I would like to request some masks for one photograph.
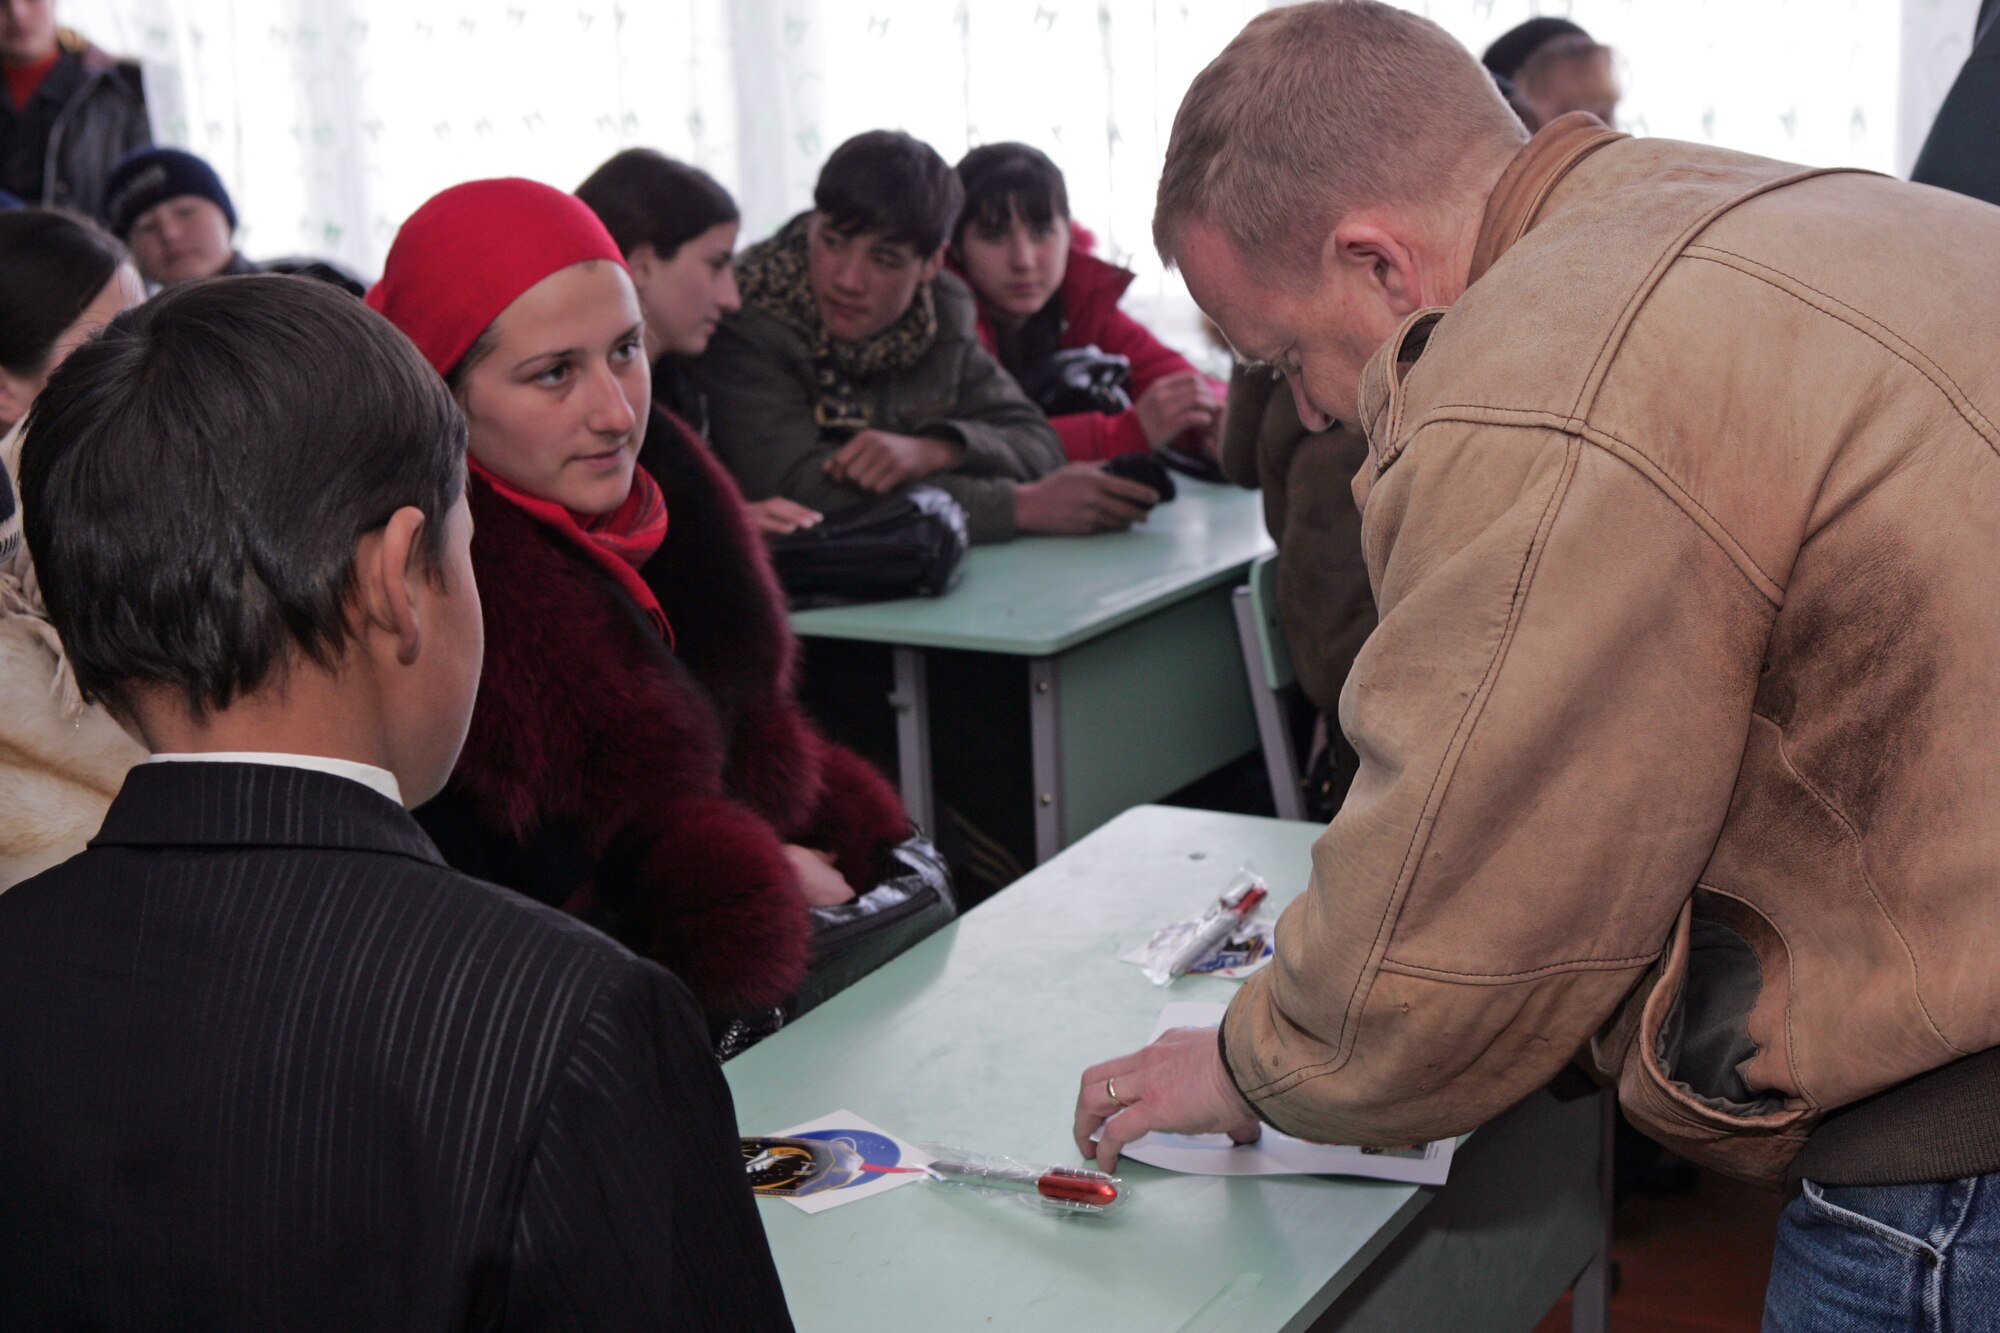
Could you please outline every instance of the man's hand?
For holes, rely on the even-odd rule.
[[[756,531],[765,537],[782,536],[818,525],[824,517],[820,512],[782,497],[772,497],[764,500],[748,503],[746,507]]]
[[[1261,1126],[1223,1065],[1215,1029],[1179,1028],[1168,1031],[1147,1048],[1089,1068],[1083,1076],[1076,1108],[1073,1137],[1082,1156],[1095,1158],[1101,1170],[1112,1171],[1127,1144],[1153,1130],[1184,1134],[1226,1132],[1235,1143],[1252,1143],[1259,1137]]]
[[[1097,463],[1072,463],[1035,482],[1021,484],[1016,490],[1016,527],[1020,532],[1047,535],[1079,535],[1124,529],[1145,518],[1149,509],[1160,501],[1157,493],[1143,484],[1109,474]]]
[[[853,436],[826,462],[824,471],[834,480],[848,483],[877,494],[884,494],[904,484],[926,478],[957,464],[963,456],[963,446],[946,441],[867,429]]]
[[[1149,443],[1155,448],[1162,448],[1192,429],[1212,435],[1221,418],[1222,406],[1206,378],[1193,371],[1184,371],[1162,378],[1148,387],[1135,404],[1140,425]]]

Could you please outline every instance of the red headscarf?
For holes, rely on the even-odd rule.
[[[574,196],[532,180],[508,178],[476,181],[448,188],[421,206],[401,227],[388,255],[383,276],[366,297],[367,303],[407,334],[440,375],[448,376],[487,328],[519,297],[549,275],[578,263],[604,259],[624,267],[621,252],[594,212]],[[547,498],[528,495],[472,461],[468,468],[504,498],[562,535],[607,573],[643,608],[664,636],[671,637],[664,612],[638,570],[659,548],[667,535],[668,514],[658,483],[642,468],[635,469],[632,490],[617,510],[605,516],[579,516]]]

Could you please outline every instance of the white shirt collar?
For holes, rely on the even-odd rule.
[[[392,773],[379,767],[337,758],[272,752],[205,752],[176,754],[158,753],[151,755],[149,762],[223,762],[260,764],[298,768],[326,773],[361,783],[401,806],[403,802],[399,782]]]

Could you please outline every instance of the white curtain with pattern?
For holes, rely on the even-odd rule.
[[[1172,116],[1187,83],[1264,0],[405,0],[61,0],[61,17],[105,46],[146,62],[158,137],[208,157],[235,195],[247,254],[322,253],[374,275],[401,219],[434,191],[461,180],[512,173],[570,188],[610,153],[629,145],[651,145],[702,165],[738,194],[753,239],[808,203],[816,168],[833,146],[862,129],[897,126],[930,140],[950,161],[976,143],[1015,138],[1043,147],[1066,169],[1075,213],[1099,234],[1104,250],[1147,275],[1139,297],[1168,290],[1147,244],[1152,193]],[[1568,14],[1617,49],[1625,89],[1624,127],[1809,162],[1905,172],[1969,46],[1977,0],[1407,0],[1475,49],[1534,12]]]

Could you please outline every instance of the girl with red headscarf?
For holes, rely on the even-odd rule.
[[[405,331],[452,388],[467,417],[474,558],[485,614],[486,662],[470,734],[448,789],[418,814],[453,865],[585,916],[678,973],[717,1021],[785,1004],[807,976],[813,915],[869,893],[911,828],[893,789],[860,758],[824,740],[799,711],[794,692],[795,649],[775,582],[733,482],[684,426],[653,408],[638,297],[619,250],[593,213],[573,196],[527,180],[486,180],[453,187],[430,200],[402,226],[369,303]],[[643,445],[652,471],[634,466]]]

